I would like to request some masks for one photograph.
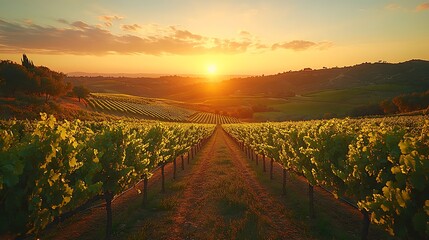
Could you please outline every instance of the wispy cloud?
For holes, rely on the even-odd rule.
[[[90,27],[89,25],[81,21],[77,21],[70,24],[70,25],[76,28],[81,29],[89,29]]]
[[[124,19],[124,17],[115,15],[102,15],[104,16],[99,16],[99,20],[103,21],[105,26],[110,27],[112,26],[112,22],[114,21],[118,21]]]
[[[418,12],[422,11],[429,10],[429,2],[425,2],[418,5],[414,8],[408,8],[401,5],[397,3],[392,3],[385,5],[385,7],[384,8],[389,11],[396,11],[400,10],[409,12],[413,12],[417,11]]]
[[[424,2],[426,3],[423,3],[417,6],[416,9],[418,11],[420,11],[429,10],[429,2]]]
[[[192,33],[191,31],[174,26],[166,27],[161,27],[157,25],[150,25],[150,30],[157,32],[145,33],[147,26],[138,24],[120,25],[125,34],[116,34],[102,26],[89,24],[82,21],[69,22],[63,19],[57,21],[63,25],[57,27],[4,21],[0,19],[0,52],[14,52],[19,53],[26,52],[54,54],[96,55],[119,54],[137,54],[160,55],[166,54],[185,55],[190,55],[211,53],[232,54],[247,52],[258,52],[270,50],[287,49],[302,51],[310,48],[327,49],[333,45],[329,42],[314,42],[303,40],[271,44],[264,43],[250,33],[245,31],[239,32],[237,37],[231,38],[214,38]],[[120,17],[104,16],[107,21],[120,20]]]
[[[333,42],[320,42],[318,43],[309,41],[301,40],[295,40],[293,41],[281,43],[277,43],[272,45],[272,50],[275,50],[279,48],[287,49],[296,51],[300,51],[307,50],[311,48],[316,48],[320,50],[324,50],[329,48],[333,46]]]
[[[175,27],[170,27],[171,29],[174,33],[174,37],[178,39],[187,40],[196,40],[198,41],[203,40],[204,37],[200,35],[194,34],[186,30],[182,30],[178,29]]]
[[[389,3],[391,4],[387,4],[385,7],[385,9],[390,11],[394,11],[402,9],[402,6],[396,3]]]
[[[126,24],[121,26],[122,30],[127,31],[138,31],[136,30],[143,28],[140,25],[136,24],[132,24],[128,25]]]

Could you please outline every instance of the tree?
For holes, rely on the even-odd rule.
[[[28,71],[22,66],[11,61],[0,61],[0,74],[1,84],[0,88],[2,89],[5,94],[15,95],[16,91],[25,91],[29,87],[30,79],[30,75]]]
[[[43,66],[40,66],[35,68],[35,73],[39,78],[40,76],[40,93],[45,95],[45,99],[46,103],[50,98],[50,97],[54,97],[62,95],[66,93],[67,87],[67,86],[64,81],[65,75],[65,74],[53,71],[48,68]]]
[[[80,103],[81,98],[86,98],[89,94],[90,93],[89,89],[81,85],[82,86],[77,86],[73,87],[73,94],[77,97],[78,97]]]
[[[392,114],[397,113],[399,109],[398,108],[391,100],[385,100],[380,103],[380,106],[385,114]]]
[[[33,70],[35,67],[32,61],[31,62],[28,58],[24,53],[23,56],[23,57],[21,61],[22,62],[22,66],[23,66],[28,70]]]

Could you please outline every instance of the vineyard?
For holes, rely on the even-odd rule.
[[[345,196],[355,202],[364,217],[364,236],[367,233],[370,221],[385,228],[390,234],[400,238],[425,239],[429,234],[429,121],[428,117],[400,117],[380,119],[353,119],[273,123],[223,125],[224,128],[243,148],[251,159],[256,154],[262,156],[265,169],[265,157],[270,158],[282,165],[284,178],[287,171],[305,177],[309,183],[310,214],[314,216],[313,186],[322,186],[331,190],[336,197]]]
[[[112,199],[139,182],[144,181],[143,203],[147,202],[147,182],[155,170],[160,168],[164,180],[164,166],[172,161],[176,168],[176,158],[186,156],[189,160],[213,132],[216,125],[183,123],[164,123],[132,120],[111,122],[73,121],[59,121],[52,117],[42,113],[39,121],[25,121],[10,120],[0,122],[0,234],[37,235],[50,224],[86,204],[100,199],[105,202],[107,217],[106,237],[112,235]],[[271,159],[271,174],[274,161],[281,165],[283,170],[283,191],[286,192],[286,172],[303,177],[308,181],[310,217],[315,215],[313,188],[319,186],[328,189],[337,198],[348,198],[363,214],[363,236],[367,236],[370,223],[381,226],[397,238],[425,239],[429,234],[429,119],[425,116],[402,117],[380,119],[339,119],[273,123],[223,124],[223,128],[242,148],[250,159],[261,157],[265,169],[265,158]]]
[[[147,182],[156,168],[163,168],[166,163],[174,161],[179,156],[192,156],[199,145],[212,134],[215,125],[165,123],[151,123],[139,121],[115,122],[58,121],[52,116],[41,114],[41,121],[0,121],[0,233],[11,232],[23,234],[37,234],[53,221],[93,199],[102,197],[105,201],[107,212],[107,236],[111,234],[112,215],[110,207],[113,197],[132,186],[142,179]]]
[[[220,124],[226,124],[239,123],[238,119],[232,117],[216,114],[204,112],[199,112],[190,116],[188,119],[189,122],[197,123],[201,123]]]
[[[146,98],[120,94],[92,93],[90,97],[87,100],[89,106],[96,111],[130,117],[134,118],[154,120],[158,120],[176,122],[189,122],[196,123],[221,124],[238,123],[239,121],[235,118],[218,114],[197,111],[188,109],[170,104],[160,99]]]

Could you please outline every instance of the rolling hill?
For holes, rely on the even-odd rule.
[[[230,113],[247,110],[251,110],[254,114],[247,120],[256,121],[274,121],[321,118],[325,116],[333,116],[342,117],[351,115],[355,109],[369,105],[406,93],[425,91],[429,89],[429,61],[419,60],[413,60],[401,63],[388,63],[384,62],[364,63],[352,66],[319,69],[315,70],[309,69],[279,73],[274,75],[234,78],[217,82],[212,82],[207,79],[175,76],[169,76],[154,78],[106,77],[68,77],[67,81],[71,82],[75,85],[83,84],[95,92],[116,93],[122,93],[146,97],[164,98],[192,103],[203,103],[206,107],[205,111],[222,111]]]

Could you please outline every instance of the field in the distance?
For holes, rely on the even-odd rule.
[[[429,87],[429,61],[413,60],[407,62],[395,64],[385,63],[365,63],[349,67],[285,72],[273,75],[235,78],[212,81],[199,77],[166,76],[157,78],[101,77],[68,77],[67,81],[71,82],[75,85],[85,85],[94,92],[128,94],[143,97],[169,99],[188,104],[200,111],[219,113],[240,118],[246,121],[277,121],[314,119],[352,116],[358,112],[379,104],[382,100],[388,100],[402,94],[426,91]]]
[[[240,121],[234,117],[208,112],[198,111],[198,106],[181,102],[163,99],[151,98],[146,98],[122,94],[96,93],[92,93],[86,100],[91,109],[103,113],[116,115],[133,118],[155,120],[178,122],[208,123],[215,124],[237,123]]]

